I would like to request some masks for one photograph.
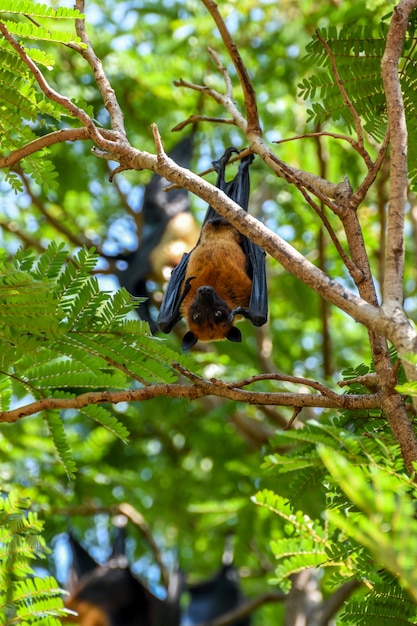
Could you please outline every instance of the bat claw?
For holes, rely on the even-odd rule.
[[[239,306],[231,311],[228,318],[228,320],[231,324],[233,321],[235,316],[240,314],[246,317],[247,312],[246,308],[245,310],[242,306]]]

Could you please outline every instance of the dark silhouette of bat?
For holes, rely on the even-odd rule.
[[[266,282],[265,253],[260,247],[244,236],[209,205],[202,227],[198,242],[191,252],[184,254],[179,264],[173,271],[162,302],[157,322],[161,332],[169,333],[182,316],[186,318],[189,330],[183,337],[182,346],[184,350],[191,349],[198,340],[206,341],[227,339],[234,342],[241,342],[241,331],[234,326],[235,317],[243,316],[251,321],[254,326],[261,326],[266,323],[268,312],[268,299]],[[225,167],[232,153],[239,153],[236,148],[231,147],[227,149],[222,157],[212,163],[218,174],[216,185],[247,212],[249,197],[249,167],[253,160],[253,155],[248,155],[241,160],[236,176],[227,183],[225,179]]]
[[[233,564],[233,553],[232,538],[228,537],[222,560],[222,566],[214,576],[195,584],[187,585],[190,601],[186,608],[182,626],[194,626],[211,622],[229,612],[239,608],[245,600],[239,584],[239,575]],[[250,615],[231,622],[229,626],[250,626],[251,620]]]
[[[154,595],[142,581],[133,574],[129,567],[125,553],[125,526],[117,528],[111,556],[106,566],[100,566],[71,534],[68,538],[72,556],[70,594],[65,606],[79,614],[62,619],[63,624],[69,623],[81,626],[181,626],[195,626],[211,622],[229,612],[238,609],[245,599],[240,587],[238,573],[233,564],[233,548],[229,537],[223,555],[221,568],[211,577],[195,584],[190,584],[185,587],[183,574],[177,568],[171,576],[166,598],[162,600]],[[231,626],[250,626],[251,620],[249,615],[232,621]],[[182,592],[187,592],[187,603],[179,602]]]
[[[81,626],[180,626],[180,609],[179,600],[182,589],[182,576],[177,572],[171,579],[166,600],[162,600],[156,597],[143,582],[133,575],[128,565],[124,550],[125,537],[123,527],[118,532],[111,558],[106,566],[99,566],[77,541],[71,535],[69,540],[72,556],[72,591],[66,603],[66,607],[77,612],[77,617],[66,617],[63,621]]]

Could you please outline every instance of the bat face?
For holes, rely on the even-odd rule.
[[[233,315],[232,310],[228,304],[219,297],[215,289],[210,286],[201,286],[198,289],[194,299],[191,303],[186,314],[188,325],[190,330],[185,334],[182,343],[183,350],[191,349],[198,340],[206,341],[227,339],[236,342],[241,342],[241,334],[239,330],[233,326]]]

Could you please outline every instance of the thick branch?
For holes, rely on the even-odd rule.
[[[388,122],[391,140],[391,161],[389,206],[387,230],[387,250],[385,276],[383,290],[383,301],[390,307],[402,305],[403,297],[404,249],[404,217],[407,198],[407,177],[408,173],[407,160],[407,132],[403,98],[399,76],[398,67],[408,23],[408,19],[412,10],[417,7],[417,0],[402,0],[395,8],[388,33],[386,47],[382,60],[382,75],[387,102]]]
[[[157,157],[126,146],[119,158],[124,162],[129,161],[131,167],[135,169],[150,169],[165,177],[172,182],[193,192],[214,207],[218,213],[227,219],[241,232],[257,243],[290,272],[321,295],[350,315],[356,320],[368,326],[379,328],[382,332],[391,331],[389,320],[384,318],[379,309],[367,303],[336,281],[332,279],[310,262],[294,248],[284,240],[242,209],[220,190],[197,176],[188,170],[180,167],[172,161],[169,157],[160,155]]]

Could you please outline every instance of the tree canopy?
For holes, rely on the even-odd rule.
[[[385,2],[313,4],[309,2],[177,0],[37,3],[30,0],[0,0],[0,246],[0,473],[4,500],[0,501],[0,624],[55,623],[65,614],[60,589],[69,581],[62,550],[64,533],[72,533],[101,564],[111,555],[114,516],[128,518],[127,556],[134,572],[163,597],[170,571],[178,563],[190,582],[207,578],[219,569],[228,536],[233,535],[234,558],[253,624],[297,624],[301,615],[308,625],[415,623],[417,618],[415,464],[417,457],[415,414],[417,336],[413,322],[416,315],[416,94],[416,1]],[[152,219],[171,191],[186,207],[197,231],[208,205],[266,251],[270,320],[259,329],[242,320],[243,342],[200,344],[191,353],[181,353],[182,321],[168,337],[155,330],[155,321],[169,272],[146,272],[141,255]],[[249,215],[216,187],[212,162],[233,144],[242,155],[253,154]],[[149,309],[142,320],[143,294],[135,291],[143,270]],[[192,152],[177,153],[183,139],[192,138]]]

